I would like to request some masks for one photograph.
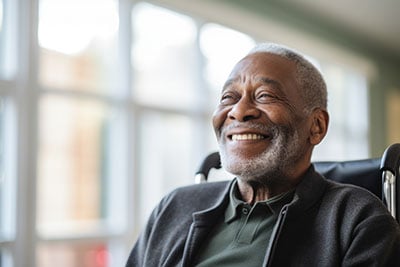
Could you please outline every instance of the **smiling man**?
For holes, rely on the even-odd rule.
[[[220,148],[220,153],[223,165],[226,170],[240,177],[238,181],[240,190],[245,201],[253,203],[258,200],[265,200],[272,196],[293,189],[310,165],[311,154],[313,146],[319,143],[326,133],[328,122],[328,115],[326,111],[326,89],[323,79],[316,70],[308,73],[313,75],[312,79],[316,80],[316,88],[303,90],[315,90],[308,99],[298,87],[298,80],[309,79],[311,77],[301,77],[301,72],[297,70],[296,61],[292,61],[280,55],[256,52],[261,50],[264,46],[259,46],[249,55],[237,64],[225,85],[222,91],[220,104],[214,114],[213,122]],[[305,60],[299,68],[313,68]]]
[[[260,44],[236,64],[223,87],[219,104],[213,116],[213,124],[219,145],[223,169],[237,176],[232,181],[195,185],[177,189],[165,197],[154,210],[147,225],[133,249],[126,266],[231,266],[400,266],[400,227],[380,201],[367,191],[353,186],[337,184],[327,180],[315,171],[310,159],[314,146],[320,143],[326,134],[329,122],[326,86],[322,76],[312,64],[294,50],[275,44]]]

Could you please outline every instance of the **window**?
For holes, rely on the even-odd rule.
[[[114,93],[118,90],[117,79],[118,47],[118,2],[114,0],[87,0],[83,1],[75,0],[68,1],[64,0],[39,0],[39,19],[38,38],[40,47],[39,54],[39,83],[46,88],[65,90],[79,90],[93,92],[101,92]]]
[[[15,18],[16,4],[14,1],[6,0],[1,0],[0,3],[0,79],[6,79],[8,80],[14,78],[16,71],[16,53],[15,49],[16,45],[16,37],[15,33],[17,29],[16,27]]]
[[[190,107],[196,105],[196,90],[194,90],[197,79],[198,71],[195,67],[188,67],[198,65],[197,52],[195,49],[196,33],[196,28],[195,21],[189,17],[158,7],[149,4],[141,3],[135,6],[132,12],[132,29],[133,33],[132,52],[133,81],[132,88],[134,99],[144,104],[188,109]]]
[[[369,154],[368,143],[368,113],[369,115],[368,107],[367,82],[366,77],[351,68],[330,63],[321,63],[321,70],[325,78],[328,89],[328,110],[330,114],[330,123],[327,135],[321,144],[316,147],[313,157],[317,160],[353,160],[367,158]]]
[[[37,225],[39,233],[48,238],[66,235],[79,235],[91,233],[95,234],[116,228],[123,228],[126,221],[125,212],[109,205],[114,201],[115,207],[121,207],[121,197],[117,197],[113,191],[121,190],[124,176],[120,170],[124,168],[123,164],[125,160],[124,154],[126,153],[119,142],[125,138],[121,113],[117,108],[107,105],[99,101],[46,95],[42,97],[40,104],[39,121],[38,179],[37,218]],[[120,196],[124,193],[120,192]]]
[[[0,266],[10,266],[14,263],[13,250],[16,238],[16,219],[17,203],[16,199],[17,181],[16,169],[17,153],[17,126],[15,105],[16,99],[15,94],[16,88],[14,80],[16,73],[16,50],[14,49],[16,42],[15,29],[15,17],[13,16],[15,9],[15,3],[12,1],[0,0]]]
[[[16,220],[16,193],[15,156],[15,119],[11,100],[3,97],[4,98],[0,98],[0,246],[0,266],[9,266],[12,260],[11,256],[11,248],[16,236],[15,230]]]
[[[0,0],[0,267],[33,266],[56,266],[96,267],[123,266],[133,243],[152,209],[164,194],[176,187],[193,183],[194,172],[202,158],[217,147],[210,119],[223,83],[234,65],[256,42],[254,38],[237,30],[146,2],[114,0],[51,0],[23,1]],[[331,97],[330,105],[335,131],[331,132],[318,154],[319,159],[330,157],[326,152],[335,149],[335,155],[342,157],[367,155],[367,116],[347,117],[354,108],[366,114],[367,98],[365,77],[356,72],[325,62],[319,62],[326,76]],[[350,149],[358,152],[350,155]]]
[[[127,175],[127,150],[125,146],[127,137],[127,118],[128,106],[122,104],[118,72],[119,55],[118,44],[119,19],[118,14],[118,2],[114,0],[91,1],[39,0],[39,9],[38,40],[39,44],[38,59],[38,78],[39,89],[38,110],[36,226],[38,241],[36,255],[36,266],[52,266],[55,262],[68,266],[122,266],[124,259],[116,256],[122,253],[123,235],[127,230],[126,189]],[[112,240],[119,240],[116,246],[112,246]]]

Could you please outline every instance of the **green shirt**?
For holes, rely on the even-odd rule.
[[[225,216],[213,229],[203,244],[196,260],[196,267],[216,266],[221,267],[227,266],[232,267],[238,266],[242,267],[261,266],[264,260],[269,240],[281,209],[286,204],[292,200],[294,191],[287,192],[264,201],[257,202],[252,206],[240,200],[237,182],[233,182],[230,192],[230,201],[225,212]]]

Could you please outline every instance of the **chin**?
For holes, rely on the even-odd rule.
[[[266,160],[265,158],[259,156],[251,158],[241,158],[237,156],[225,156],[224,153],[221,153],[221,163],[223,168],[230,173],[239,177],[245,180],[252,180],[259,181],[266,178],[264,177],[278,176],[282,174],[280,166],[279,161]]]

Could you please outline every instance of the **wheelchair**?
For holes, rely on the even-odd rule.
[[[332,162],[313,162],[316,170],[328,179],[338,182],[351,184],[365,188],[381,199],[393,217],[400,223],[400,193],[400,181],[398,181],[400,176],[400,143],[395,143],[386,148],[381,158],[348,161]],[[195,183],[201,183],[207,181],[211,169],[221,169],[221,164],[218,152],[214,152],[205,157],[195,175]]]

